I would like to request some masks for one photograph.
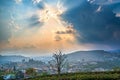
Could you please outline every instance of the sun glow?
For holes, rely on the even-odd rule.
[[[38,21],[43,23],[43,25],[39,27],[35,27],[31,28],[30,27],[26,28],[23,28],[25,29],[21,31],[22,34],[17,35],[16,33],[18,32],[15,32],[12,36],[8,41],[9,41],[9,45],[6,45],[10,48],[25,49],[33,49],[37,50],[35,49],[42,51],[52,51],[56,49],[68,49],[66,50],[73,48],[71,49],[78,47],[77,38],[76,40],[76,35],[77,33],[72,24],[68,23],[62,19],[61,15],[64,13],[65,9],[62,8],[59,2],[55,5],[57,6],[46,3],[43,4],[45,5],[43,9],[41,9],[36,12],[34,12],[38,15],[39,19]]]
[[[53,19],[57,21],[59,24],[61,19],[60,16],[64,11],[59,9],[59,7],[55,7],[47,4],[45,4],[45,8],[43,10],[39,10],[38,12],[40,20],[39,18],[40,23],[41,22],[45,22],[45,23],[52,18]]]

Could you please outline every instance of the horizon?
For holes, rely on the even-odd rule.
[[[44,54],[40,55],[42,54],[33,55],[27,54],[29,55],[23,54],[25,53],[21,54],[23,52],[20,52],[20,54],[16,54],[13,52],[10,53],[12,54],[6,54],[6,52],[5,52],[1,54],[0,55],[3,56],[18,56],[29,57],[33,58],[31,57],[48,57],[52,56],[54,52],[50,54],[51,53],[47,54],[49,53]],[[63,52],[62,50],[63,54],[69,55],[67,54],[69,54],[77,52],[81,52],[94,51],[104,51],[108,52],[112,51],[116,51],[120,50],[120,49],[113,49],[109,50],[79,50],[68,52]],[[33,54],[35,53],[33,52],[32,52]],[[8,52],[10,52],[9,50]],[[18,52],[19,52],[19,51],[18,50]]]

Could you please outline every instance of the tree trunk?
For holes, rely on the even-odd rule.
[[[60,67],[58,67],[58,75],[60,75],[61,71]]]

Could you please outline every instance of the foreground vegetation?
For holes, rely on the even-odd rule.
[[[21,80],[120,80],[120,71],[110,71],[106,72],[85,72],[71,73],[62,74],[58,76],[57,74],[55,75],[56,74],[52,75],[49,75],[44,73],[43,75],[39,75],[38,77],[38,75],[31,78],[23,79]],[[3,80],[1,76],[0,79],[1,80]]]
[[[61,74],[60,76],[56,75],[51,75],[41,76],[35,77],[37,78],[25,79],[26,80],[120,80],[120,71],[116,71],[118,72],[114,71],[114,72],[112,71],[110,72],[91,72],[77,73],[71,73]]]

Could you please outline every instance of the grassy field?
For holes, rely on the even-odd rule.
[[[53,75],[39,76],[35,78],[29,79],[24,79],[27,80],[120,80],[120,72],[87,72],[85,73],[72,73],[62,74],[59,78],[57,75]]]

